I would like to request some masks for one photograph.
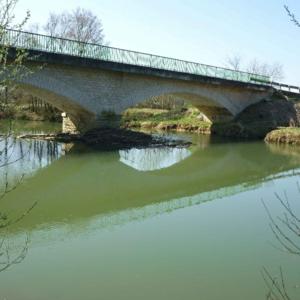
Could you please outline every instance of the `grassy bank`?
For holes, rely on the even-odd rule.
[[[300,145],[300,128],[298,127],[284,127],[286,128],[281,128],[274,130],[267,134],[268,135],[264,138],[267,143],[288,144]]]
[[[133,108],[126,110],[122,117],[121,124],[123,128],[142,129],[151,129],[164,131],[197,132],[197,133],[210,134],[211,123],[206,121],[198,110],[194,108],[190,108],[186,110],[176,111],[159,109],[141,108]]]

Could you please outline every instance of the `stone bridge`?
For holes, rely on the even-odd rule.
[[[8,30],[6,38],[1,42],[9,47],[12,56],[17,48],[26,49],[29,53],[29,58],[25,64],[34,71],[22,78],[19,82],[21,89],[30,94],[39,97],[63,111],[63,126],[65,132],[81,132],[93,127],[99,126],[107,113],[119,114],[126,109],[151,98],[169,96],[182,99],[199,108],[207,118],[213,122],[231,119],[250,105],[271,97],[275,90],[274,86],[268,77],[168,58],[98,45],[90,44],[24,32]]]

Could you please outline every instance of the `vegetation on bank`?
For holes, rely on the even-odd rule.
[[[286,144],[300,145],[300,128],[298,127],[287,127],[283,128],[279,128],[270,132],[266,135],[265,140],[267,143]]]
[[[20,120],[33,121],[38,121],[61,122],[61,112],[57,109],[51,105],[41,100],[33,98],[29,101],[15,101],[11,100],[5,103],[2,103],[0,109],[0,119]]]
[[[148,108],[133,108],[126,110],[122,116],[121,125],[123,128],[157,130],[165,131],[198,132],[196,133],[210,134],[211,123],[205,120],[205,118],[197,108],[192,108],[177,110],[154,109]]]

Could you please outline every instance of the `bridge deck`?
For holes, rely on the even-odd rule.
[[[144,67],[148,67],[154,69],[164,70],[223,79],[270,86],[281,90],[300,94],[300,87],[290,86],[270,81],[270,77],[262,75],[233,70],[219,67],[192,62],[134,51],[125,50],[97,44],[88,43],[67,39],[15,30],[7,29],[0,36],[0,44],[5,46],[23,49],[41,51],[45,52],[69,55],[79,57],[131,65]]]

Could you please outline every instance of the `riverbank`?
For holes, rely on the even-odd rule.
[[[160,109],[140,108],[133,108],[126,110],[122,116],[121,123],[121,128],[132,129],[153,130],[168,131],[187,132],[191,132],[205,134],[210,134],[211,123],[205,120],[205,118],[198,109],[194,108],[190,108],[182,111],[173,111]]]
[[[284,127],[286,128],[281,128],[274,130],[270,132],[266,135],[265,140],[268,143],[285,144],[300,145],[300,128],[298,127]]]

